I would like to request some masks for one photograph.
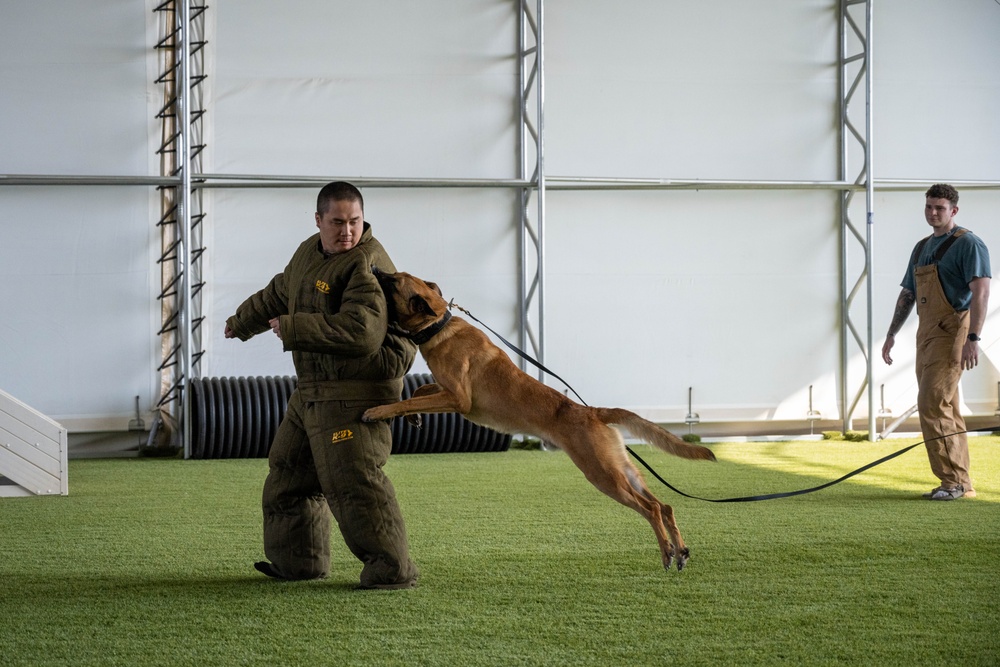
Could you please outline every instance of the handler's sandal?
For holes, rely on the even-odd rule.
[[[964,488],[960,485],[950,489],[941,488],[934,492],[930,499],[933,500],[940,500],[945,501],[957,499],[964,495]]]

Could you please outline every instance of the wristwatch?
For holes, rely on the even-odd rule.
[[[980,336],[979,336],[975,333],[972,333],[968,334],[968,341],[978,342],[982,340]]]

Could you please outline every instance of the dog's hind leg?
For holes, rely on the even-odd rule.
[[[637,469],[626,461],[624,467],[624,473],[628,483],[628,490],[633,503],[624,503],[634,507],[647,519],[653,528],[660,546],[664,569],[669,569],[675,556],[677,560],[677,569],[682,570],[690,554],[681,537],[674,518],[672,507],[661,502],[649,491]]]
[[[631,487],[635,492],[658,509],[657,513],[661,521],[661,526],[667,533],[673,548],[673,555],[677,558],[677,570],[682,570],[690,556],[689,550],[686,546],[681,535],[675,519],[673,510],[671,506],[661,502],[648,488],[639,471],[631,462],[625,460],[625,471]],[[664,564],[669,570],[669,562]]]
[[[676,523],[673,510],[671,506],[659,501],[647,490],[646,493],[656,502],[660,504],[662,519],[665,527],[675,548],[675,553],[677,561],[677,569],[682,570],[690,556],[690,551],[686,546],[682,538],[678,527]]]
[[[587,478],[597,489],[618,502],[636,511],[648,521],[656,536],[664,568],[669,569],[673,561],[675,550],[666,526],[673,524],[672,510],[668,518],[663,515],[664,506],[646,489],[645,484],[638,472],[627,459],[623,448],[616,445],[612,438],[621,438],[618,433],[602,425],[601,430],[606,430],[608,436],[598,436],[596,443],[588,437],[581,438],[587,445],[560,443],[562,447]],[[595,435],[593,430],[589,435]]]

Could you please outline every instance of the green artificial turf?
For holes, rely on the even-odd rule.
[[[68,497],[0,498],[0,665],[48,665],[602,665],[962,665],[1000,665],[1000,437],[976,437],[970,443],[979,498],[945,502],[922,501],[919,494],[935,486],[922,447],[829,489],[799,497],[753,503],[713,504],[679,497],[646,475],[655,494],[672,505],[693,556],[684,572],[663,571],[651,528],[638,515],[596,492],[563,454],[528,450],[486,454],[409,455],[393,457],[388,466],[408,523],[412,553],[423,573],[418,589],[391,592],[353,590],[361,567],[336,536],[333,570],[327,580],[307,582],[270,581],[251,568],[261,557],[259,494],[267,463],[262,460],[196,461],[153,459],[71,460]],[[877,443],[813,442],[714,444],[718,464],[678,460],[641,445],[634,448],[673,484],[688,493],[714,498],[793,490],[828,481],[914,441]]]

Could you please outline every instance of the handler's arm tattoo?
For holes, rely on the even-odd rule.
[[[892,320],[889,327],[888,335],[894,337],[900,330],[910,314],[915,303],[915,293],[904,287],[900,293],[896,304]]]

